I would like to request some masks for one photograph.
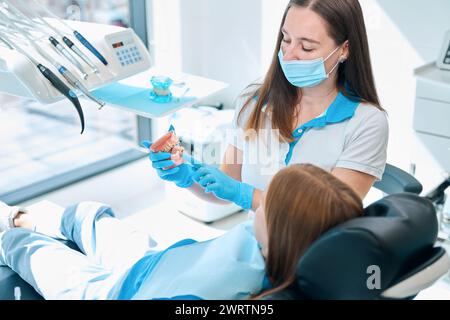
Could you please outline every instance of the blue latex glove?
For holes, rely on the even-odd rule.
[[[221,199],[233,202],[244,209],[252,209],[252,203],[254,190],[253,186],[240,182],[230,177],[218,169],[207,165],[202,165],[197,167],[192,177],[192,179],[204,188],[206,193],[212,193],[217,197]]]
[[[156,169],[158,176],[162,179],[166,181],[174,182],[177,186],[183,188],[187,188],[193,185],[192,175],[194,171],[194,167],[195,163],[200,164],[196,160],[185,153],[183,155],[184,163],[174,168],[165,170],[164,169],[172,166],[176,164],[171,160],[171,154],[169,153],[159,152],[157,153],[150,151],[149,157],[152,163],[153,168]],[[144,147],[150,149],[152,143],[148,141],[144,141],[140,143]],[[175,128],[171,125],[168,131],[175,131]]]
[[[183,155],[184,163],[174,168],[166,170],[162,169],[176,165],[171,159],[171,153],[166,153],[160,152],[156,153],[150,151],[149,157],[152,163],[153,168],[156,169],[158,176],[165,181],[174,182],[178,187],[183,188],[187,188],[191,187],[194,183],[192,176],[196,167],[201,164],[189,155],[185,153]],[[140,143],[144,147],[150,149],[152,143],[148,141],[144,141]]]

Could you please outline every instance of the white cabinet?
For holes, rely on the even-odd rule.
[[[450,173],[450,71],[446,71],[436,68],[434,64],[430,64],[416,70],[415,74],[417,78],[417,88],[414,117],[414,128],[418,137],[432,155],[435,160],[442,166],[444,170]]]

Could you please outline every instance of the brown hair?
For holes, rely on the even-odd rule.
[[[275,50],[271,64],[263,83],[249,86],[257,86],[257,90],[251,90],[249,94],[242,95],[249,96],[242,109],[238,119],[241,117],[243,110],[250,106],[253,100],[258,101],[248,121],[245,125],[246,130],[252,129],[257,130],[262,128],[264,115],[262,111],[266,104],[272,109],[272,129],[279,129],[281,139],[288,142],[292,142],[292,121],[296,105],[301,98],[298,88],[289,83],[284,75],[279,62],[278,55],[283,38],[282,28],[285,22],[289,9],[294,6],[308,8],[322,17],[328,24],[328,34],[333,38],[337,45],[341,45],[348,40],[350,46],[348,59],[338,68],[337,85],[338,89],[349,99],[369,103],[384,111],[380,104],[375,85],[371,64],[367,34],[362,9],[358,0],[291,0],[288,5],[283,17]]]
[[[274,288],[261,294],[258,298],[280,291],[290,286],[296,280],[296,272],[299,260],[311,245],[325,232],[339,224],[362,215],[363,211],[363,205],[361,199],[351,188],[328,172],[312,165],[293,165],[282,170],[274,177],[269,186],[264,205],[268,236],[268,251],[266,263],[266,272]]]

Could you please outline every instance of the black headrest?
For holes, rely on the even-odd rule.
[[[301,294],[311,299],[333,300],[338,299],[376,299],[398,279],[415,265],[422,255],[432,248],[437,240],[438,224],[435,210],[430,201],[413,194],[397,194],[385,198],[367,208],[363,217],[351,220],[330,230],[312,245],[299,262],[296,285]],[[379,266],[381,285],[379,289],[369,289],[368,282],[375,269],[367,270],[371,266]]]

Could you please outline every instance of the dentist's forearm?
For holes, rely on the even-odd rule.
[[[263,191],[258,189],[255,189],[253,194],[252,205],[252,210],[255,211],[257,210],[260,205],[260,202],[262,198]]]
[[[225,205],[230,203],[230,201],[225,201],[217,197],[212,193],[205,193],[205,190],[199,184],[195,183],[190,187],[189,186],[188,190],[201,199],[212,203],[218,204]],[[259,206],[260,206],[260,202],[262,198],[263,191],[260,190],[255,188],[252,195],[251,206],[251,210],[256,211]]]

